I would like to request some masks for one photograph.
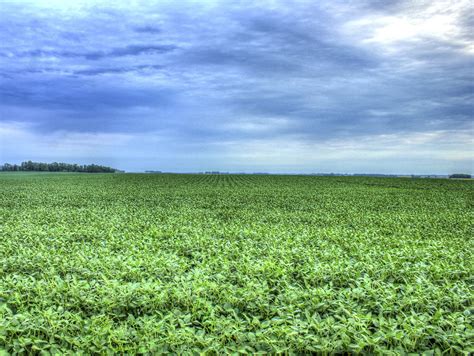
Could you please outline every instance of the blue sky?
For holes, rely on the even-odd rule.
[[[0,161],[13,163],[25,160],[100,163],[131,171],[152,169],[178,172],[216,170],[226,171],[311,172],[444,173],[461,172],[473,173],[474,145],[474,47],[473,40],[474,12],[470,1],[264,1],[120,1],[52,0],[22,1],[0,0]]]

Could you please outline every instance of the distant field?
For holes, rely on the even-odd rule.
[[[316,352],[393,353],[430,351],[457,354],[474,352],[473,319],[474,258],[473,254],[474,182],[423,179],[338,177],[221,175],[81,174],[1,173],[0,178],[0,348],[10,352],[82,352],[87,353],[222,352]]]

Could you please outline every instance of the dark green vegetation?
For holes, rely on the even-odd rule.
[[[472,178],[471,177],[471,175],[467,174],[453,174],[449,176],[449,178],[468,179]]]
[[[113,173],[119,171],[113,168],[105,166],[93,164],[87,165],[83,165],[64,163],[53,162],[53,163],[34,162],[30,161],[25,161],[18,165],[14,164],[6,163],[0,166],[0,171],[14,172],[19,171],[28,171],[51,172],[74,172],[97,173]]]
[[[389,178],[206,175],[143,175],[121,174],[107,175],[2,173],[0,179],[0,347],[10,352],[30,351],[113,352],[257,352],[319,352],[392,353],[432,351],[436,353],[459,354],[473,352],[473,183],[469,181]]]

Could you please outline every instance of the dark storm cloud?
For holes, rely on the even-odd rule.
[[[280,2],[181,2],[140,1],[111,8],[101,3],[79,2],[75,4],[24,1],[20,4],[4,3],[0,17],[0,122],[22,122],[39,132],[151,133],[166,130],[169,139],[178,142],[198,142],[204,146],[233,141],[245,144],[253,140],[287,139],[297,137],[302,144],[368,136],[420,134],[442,130],[460,130],[471,136],[470,123],[473,111],[473,94],[472,13],[467,2],[447,4],[441,13],[435,3],[403,1],[327,2],[298,1]],[[429,30],[439,25],[433,22],[439,12],[449,24],[445,32]],[[395,20],[397,31],[385,30]]]

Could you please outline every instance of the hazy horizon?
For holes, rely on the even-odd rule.
[[[454,174],[471,174],[465,171],[457,171],[442,173],[410,172],[404,172],[386,171],[382,172],[378,171],[330,171],[313,170],[303,171],[268,171],[256,169],[254,170],[243,170],[239,171],[233,170],[221,170],[217,169],[201,170],[195,170],[193,171],[184,169],[168,170],[155,169],[151,168],[143,170],[125,170],[119,167],[109,167],[116,169],[120,173],[148,173],[152,174],[156,173],[167,174],[224,174],[237,175],[241,174],[250,175],[318,175],[325,176],[323,175],[345,176],[343,175],[354,176],[361,175],[374,176],[378,175],[391,176],[448,176]],[[27,173],[31,172],[36,173],[74,173],[73,171],[52,171],[32,170],[16,171],[8,170],[2,171],[1,167],[3,163],[20,166],[22,162],[2,162],[0,165],[0,173],[4,172],[11,173]],[[96,164],[98,163],[89,161],[80,163],[74,162],[63,162],[52,161],[48,162],[33,162],[36,163],[45,163],[50,164],[55,162],[60,163],[86,165]],[[84,173],[85,172],[79,171],[75,173]]]
[[[180,173],[209,171],[291,173],[329,173],[428,174],[474,173],[474,82],[473,7],[470,1],[281,1],[136,1],[131,3],[87,0],[73,1],[2,1],[0,8],[0,162],[18,163],[27,160],[47,162],[96,163],[128,171],[160,170]]]

